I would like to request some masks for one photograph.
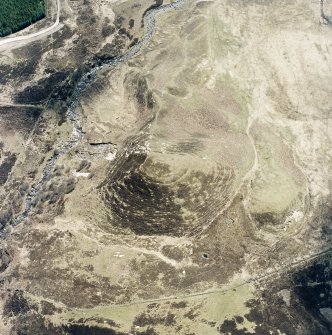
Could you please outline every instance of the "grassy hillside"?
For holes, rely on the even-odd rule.
[[[0,36],[5,36],[22,29],[42,18],[45,17],[45,4],[44,0],[1,0],[0,11]]]

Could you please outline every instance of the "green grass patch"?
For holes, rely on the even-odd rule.
[[[45,0],[1,0],[0,11],[0,37],[5,36],[23,29],[33,23],[45,17],[46,8],[45,7]]]

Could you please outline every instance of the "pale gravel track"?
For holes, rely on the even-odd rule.
[[[226,284],[222,287],[180,295],[174,296],[166,296],[154,299],[138,300],[127,303],[110,305],[116,308],[126,307],[136,305],[148,304],[153,303],[164,301],[175,300],[184,300],[190,298],[201,296],[205,296],[218,293],[224,294],[238,288],[249,284],[256,285],[262,284],[266,280],[272,279],[275,280],[279,276],[283,274],[292,269],[323,256],[330,254],[332,251],[332,247],[331,247],[315,253],[306,257],[304,257],[293,262],[279,267],[269,272],[257,275],[244,280],[235,285],[229,285],[228,288]]]
[[[57,8],[57,13],[56,20],[52,26],[42,29],[37,32],[26,35],[8,38],[0,39],[0,50],[2,49],[6,49],[6,50],[20,46],[20,47],[24,45],[32,42],[40,38],[45,37],[53,33],[61,27],[60,20],[61,5],[60,0],[56,0]]]
[[[113,304],[105,305],[105,307],[110,308],[123,308],[131,306],[136,306],[166,301],[175,300],[184,300],[188,299],[202,296],[206,296],[214,294],[224,294],[240,287],[247,285],[261,285],[264,281],[271,280],[275,280],[279,276],[286,273],[290,270],[293,270],[299,266],[303,265],[320,257],[325,256],[332,253],[332,246],[319,252],[314,253],[306,257],[304,257],[295,261],[281,266],[271,271],[256,275],[243,280],[234,285],[226,284],[222,287],[189,293],[170,296],[164,296],[157,298],[146,299],[138,300],[126,303]],[[67,305],[64,304],[52,299],[46,299],[52,303],[56,306],[63,308],[67,308]],[[0,292],[5,290],[7,292],[12,290],[10,289],[1,287]],[[83,308],[75,308],[76,311],[79,310],[83,312],[86,310]]]
[[[106,66],[113,67],[128,60],[137,55],[142,48],[149,42],[153,35],[155,23],[155,15],[160,12],[181,6],[186,0],[177,0],[179,1],[153,9],[147,14],[147,30],[145,35],[142,40],[125,54],[113,60],[107,62],[90,70],[81,80],[76,87],[72,103],[67,112],[68,117],[72,125],[74,130],[72,138],[65,144],[61,147],[62,151],[60,154],[51,158],[44,168],[42,178],[37,185],[42,185],[46,178],[58,159],[65,154],[75,146],[76,146],[83,136],[77,111],[78,102],[87,87],[92,84],[96,77],[97,71]],[[331,253],[332,248],[329,248],[313,254],[286,265],[284,265],[270,272],[253,277],[247,279],[237,285],[230,288],[220,288],[188,294],[180,296],[171,296],[145,300],[135,301],[125,304],[117,304],[113,307],[122,307],[170,300],[175,299],[184,299],[197,296],[203,296],[216,293],[224,293],[233,289],[247,284],[260,282],[274,276],[279,275],[286,270],[291,269],[299,265],[313,260],[321,256]],[[36,33],[0,41],[0,46],[17,41],[22,41],[32,39],[41,35],[46,34],[51,34],[53,29],[59,25],[60,7],[60,0],[57,0],[58,6],[57,20],[53,25]],[[16,223],[19,223],[26,218],[30,211],[29,205],[24,212],[17,217]],[[248,133],[251,125],[248,125],[247,132]],[[31,194],[30,200],[33,198],[34,194]],[[35,187],[32,191],[38,191]]]

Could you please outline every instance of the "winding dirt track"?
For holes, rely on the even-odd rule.
[[[55,32],[59,28],[61,28],[62,24],[60,24],[60,17],[61,5],[60,0],[56,0],[57,6],[57,13],[56,20],[52,26],[42,29],[37,32],[26,35],[8,38],[2,39],[0,41],[0,50],[5,48],[11,48],[24,45],[25,44],[29,43],[39,38],[44,37]]]
[[[137,305],[147,304],[159,302],[164,301],[175,300],[182,300],[194,297],[201,296],[205,296],[218,293],[224,294],[238,288],[248,284],[259,284],[267,280],[275,279],[275,278],[284,274],[288,271],[306,263],[314,260],[318,258],[332,253],[332,246],[319,252],[314,253],[308,256],[290,263],[282,265],[269,272],[250,277],[235,285],[228,286],[226,285],[223,287],[190,293],[182,295],[174,296],[164,296],[159,298],[142,300],[138,300],[127,303],[110,305],[116,307],[125,307]]]
[[[26,219],[31,209],[31,201],[47,178],[50,171],[54,166],[59,157],[65,154],[77,144],[81,139],[83,135],[81,129],[79,116],[77,110],[78,101],[85,90],[94,80],[97,72],[101,68],[105,66],[114,67],[120,63],[124,62],[135,56],[149,41],[153,35],[155,22],[155,15],[159,12],[180,6],[186,0],[178,0],[170,5],[165,5],[158,8],[150,10],[146,17],[148,25],[146,33],[142,40],[125,54],[109,62],[106,62],[102,65],[90,70],[81,80],[78,84],[74,93],[72,103],[67,113],[68,118],[72,125],[74,130],[72,138],[66,143],[60,146],[60,153],[50,158],[49,162],[44,167],[41,180],[33,187],[28,196],[25,210],[16,219],[15,225]],[[154,299],[135,301],[129,303],[116,305],[116,307],[125,307],[135,305],[164,301],[172,299],[185,299],[190,297],[201,296],[217,293],[224,293],[233,289],[250,283],[254,284],[279,275],[286,271],[302,264],[308,262],[332,252],[332,247],[326,249],[290,263],[276,268],[273,271],[248,278],[234,287],[226,288],[219,288],[206,291],[197,292],[181,296],[171,296]],[[29,43],[37,38],[46,36],[54,32],[60,26],[60,0],[57,0],[57,17],[55,23],[51,26],[34,33],[25,36],[21,36],[0,40],[0,49],[4,46],[14,46],[18,42],[21,46],[21,42]],[[247,133],[251,139],[249,132],[251,124],[248,124]],[[322,5],[324,0],[320,0]]]

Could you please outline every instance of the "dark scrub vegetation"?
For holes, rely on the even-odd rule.
[[[1,0],[0,13],[0,36],[5,36],[18,31],[41,19],[41,18],[45,17],[45,4],[44,0]]]

